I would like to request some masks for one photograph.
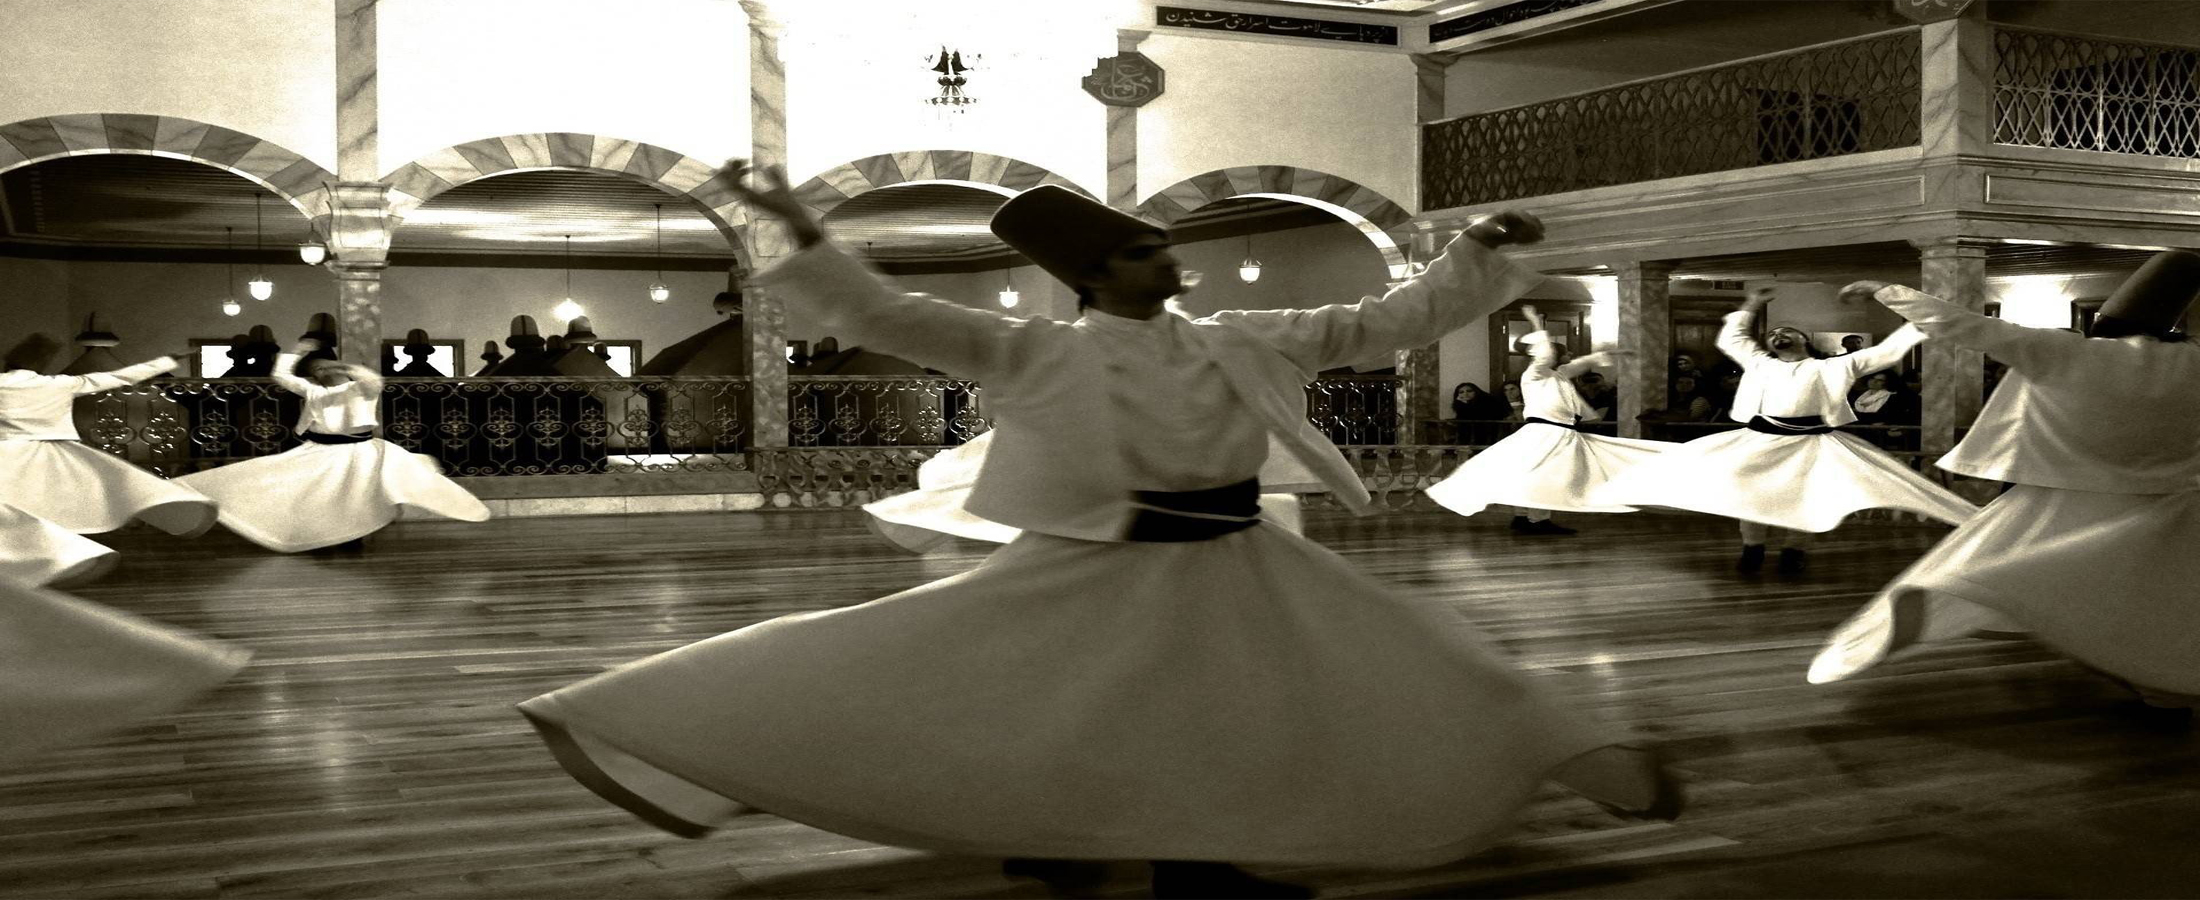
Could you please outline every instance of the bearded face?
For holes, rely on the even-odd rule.
[[[1766,347],[1774,353],[1780,353],[1792,350],[1800,350],[1807,345],[1807,336],[1795,329],[1782,327],[1770,331],[1766,338]]]

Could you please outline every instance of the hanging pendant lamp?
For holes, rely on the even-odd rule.
[[[1005,309],[1014,309],[1020,302],[1020,294],[1014,289],[1012,276],[1013,268],[1004,269],[1004,288],[998,293],[998,301],[1000,306]]]
[[[242,308],[233,294],[234,278],[234,251],[233,228],[225,226],[225,251],[227,269],[222,294],[221,309],[224,315],[233,317],[241,314]]]
[[[266,301],[271,298],[274,286],[263,272],[258,272],[248,284],[249,293],[255,300]],[[255,256],[256,262],[264,251],[263,239],[264,235],[261,211],[263,200],[256,191],[255,196]]]
[[[657,265],[656,278],[648,287],[648,296],[653,303],[665,303],[670,299],[671,293],[669,287],[662,281],[662,203],[657,203],[656,208],[656,249]]]
[[[566,292],[565,298],[552,309],[552,316],[561,322],[566,322],[584,315],[584,309],[571,297],[571,272],[570,233],[564,236],[565,242],[565,270]]]
[[[1253,256],[1252,247],[1252,236],[1249,232],[1246,236],[1247,250],[1247,257],[1242,261],[1238,271],[1241,281],[1248,284],[1256,282],[1260,277],[1262,265],[1258,259]]]

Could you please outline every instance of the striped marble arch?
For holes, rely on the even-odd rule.
[[[596,135],[560,132],[509,135],[472,141],[432,152],[389,173],[382,180],[391,185],[391,217],[400,221],[435,196],[472,181],[503,174],[543,170],[588,171],[646,183],[692,204],[716,225],[745,266],[748,262],[742,232],[747,223],[746,212],[729,190],[711,180],[717,165],[652,144]]]
[[[1413,232],[1410,212],[1377,192],[1353,181],[1315,170],[1279,165],[1229,167],[1197,175],[1157,192],[1140,204],[1139,213],[1166,226],[1204,205],[1236,197],[1254,197],[1293,201],[1328,211],[1361,231],[1378,249],[1395,276],[1401,273],[1407,260],[1404,250]]]
[[[891,185],[918,183],[943,183],[969,186],[1009,196],[1045,183],[1065,187],[1090,197],[1092,193],[1064,176],[1030,163],[976,151],[944,150],[922,150],[875,155],[833,167],[795,186],[795,195],[821,216],[855,196]]]
[[[263,186],[305,215],[318,235],[327,236],[332,213],[328,185],[336,181],[335,175],[295,152],[261,138],[203,122],[171,116],[118,113],[85,113],[39,117],[0,125],[0,172],[65,156],[101,154],[136,154],[182,159],[219,168]]]

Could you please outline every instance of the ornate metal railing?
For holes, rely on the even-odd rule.
[[[922,376],[825,376],[789,379],[789,444],[798,447],[898,446],[960,445],[992,427],[982,411],[979,385],[974,381]]]
[[[1391,375],[1326,376],[1306,385],[1307,415],[1317,428],[1339,445],[1372,444],[1393,444],[1399,442],[1398,377]]]
[[[623,378],[527,378],[387,379],[381,411],[385,439],[437,459],[455,476],[484,476],[746,470],[749,435],[748,379],[739,377]],[[83,398],[75,411],[80,433],[91,444],[170,476],[294,448],[302,399],[265,379],[163,379]]]
[[[1425,208],[1441,209],[1615,185],[1912,146],[1920,136],[1920,39],[1913,28],[1810,47],[1422,126],[1422,201]]]
[[[1995,30],[1995,143],[2200,159],[2200,49],[2000,27]]]

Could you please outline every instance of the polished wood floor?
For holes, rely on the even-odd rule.
[[[194,542],[137,532],[108,536],[125,558],[117,573],[77,594],[250,646],[259,655],[243,676],[192,707],[92,746],[61,750],[0,773],[0,897],[1037,897],[1037,884],[1002,880],[996,863],[867,845],[760,815],[700,842],[663,835],[599,800],[562,774],[511,705],[619,663],[782,614],[851,604],[975,566],[986,546],[967,543],[915,558],[879,546],[852,512],[511,519],[480,525],[401,523],[356,556],[274,556],[222,532]],[[1621,823],[1555,788],[1528,812],[1514,837],[1495,849],[1438,870],[1398,874],[1303,868],[1276,873],[1334,896],[1794,897],[2200,897],[2200,738],[2132,715],[2119,691],[2028,642],[1978,642],[1922,654],[1850,683],[1814,688],[1801,675],[1822,634],[1944,532],[1923,526],[1854,525],[1819,541],[1808,576],[1744,579],[1730,572],[1731,525],[1685,516],[1572,516],[1578,537],[1514,537],[1496,515],[1465,521],[1439,512],[1360,519],[1317,513],[1309,534],[1393,584],[1449,603],[1532,664],[1564,670],[1596,707],[1670,747],[1694,800],[1678,824]],[[1142,871],[1125,864],[1113,893],[1140,896]]]

